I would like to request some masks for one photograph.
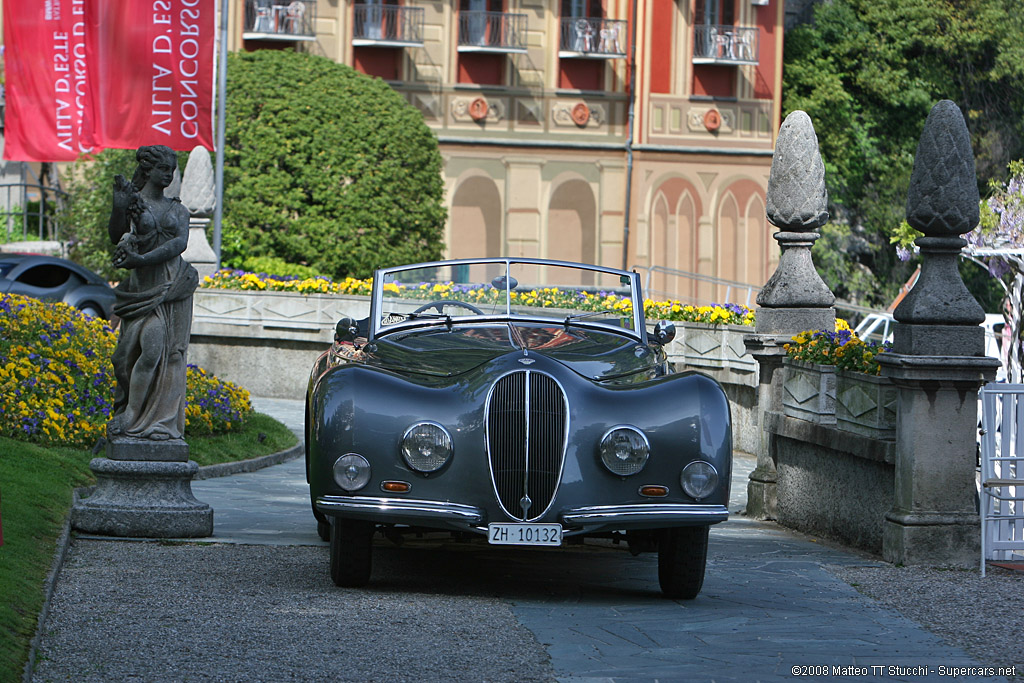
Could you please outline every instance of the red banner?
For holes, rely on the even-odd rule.
[[[163,144],[178,150],[190,150],[199,144],[213,150],[213,68],[215,24],[213,0],[84,0],[86,4],[86,52],[90,73],[84,139],[97,146],[128,149],[147,144]]]
[[[6,97],[4,158],[25,161],[73,161],[80,153],[90,151],[80,143],[88,74],[85,65],[84,35],[85,31],[84,8],[81,2],[47,0],[38,2],[4,2],[3,12]]]
[[[30,2],[4,2],[4,19],[7,101],[5,158],[28,161],[73,161],[81,153],[107,148],[129,149],[148,144],[163,144],[178,150],[190,150],[199,144],[213,150],[213,74],[215,23],[214,0],[41,0]]]

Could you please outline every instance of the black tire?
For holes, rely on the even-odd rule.
[[[326,542],[330,542],[330,532],[331,526],[329,520],[321,519],[322,513],[315,513],[317,516],[317,533],[321,540]]]
[[[330,562],[331,578],[338,587],[364,587],[369,581],[372,564],[372,541],[376,526],[370,522],[333,518],[330,525]]]
[[[658,570],[660,587],[665,597],[675,599],[693,600],[699,593],[703,583],[706,565],[708,538],[708,525],[672,528],[663,530],[659,541],[658,556]]]

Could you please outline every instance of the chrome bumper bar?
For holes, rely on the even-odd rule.
[[[637,524],[664,523],[668,525],[699,524],[712,524],[728,520],[729,511],[725,506],[669,503],[651,503],[649,504],[634,504],[584,507],[565,510],[561,514],[562,523],[569,527],[591,527],[596,525],[612,527],[618,524],[632,525]]]
[[[485,517],[483,511],[477,507],[454,503],[412,499],[401,499],[361,496],[338,496],[329,495],[316,498],[316,508],[322,512],[346,515],[369,520],[392,521],[398,516],[404,524],[411,520],[427,522],[445,522],[463,525],[475,525],[481,523]]]

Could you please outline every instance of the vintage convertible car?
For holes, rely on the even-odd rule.
[[[639,276],[635,273],[565,262],[510,258],[437,262],[383,269],[375,273],[368,319],[344,318],[338,323],[334,345],[318,358],[311,373],[306,402],[306,466],[313,510],[322,539],[329,540],[331,577],[340,586],[363,586],[370,578],[373,536],[379,531],[393,540],[408,532],[441,531],[498,545],[557,546],[599,537],[625,539],[631,552],[658,551],[659,583],[666,597],[694,598],[701,589],[705,570],[709,525],[726,520],[732,461],[730,408],[720,385],[702,374],[670,372],[663,347],[676,333],[672,323],[660,322],[647,331]]]

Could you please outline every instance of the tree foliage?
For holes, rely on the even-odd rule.
[[[119,280],[126,272],[111,265],[115,245],[109,238],[107,227],[112,205],[112,192],[114,176],[120,174],[130,179],[136,167],[135,150],[108,149],[90,157],[83,157],[73,165],[65,186],[69,196],[60,213],[61,236],[67,243],[69,257],[112,281]],[[178,153],[179,170],[184,168],[188,153]]]
[[[928,111],[939,99],[951,99],[961,107],[970,130],[981,187],[1002,174],[1007,162],[1024,151],[1024,40],[1024,17],[1017,0],[831,0],[816,7],[813,23],[786,33],[783,110],[805,110],[814,122],[825,164],[834,221],[850,227],[825,236],[822,247],[847,250],[847,257],[823,274],[827,282],[847,291],[837,294],[876,305],[888,303],[911,269],[898,261],[887,236],[902,222],[914,151]],[[865,268],[873,275],[869,279],[849,277]]]
[[[316,271],[336,277],[366,277],[378,266],[440,258],[445,212],[440,158],[436,138],[419,113],[382,80],[367,77],[325,58],[287,51],[264,50],[229,55],[223,235],[223,261],[241,261],[248,257],[274,257],[311,266]]]
[[[222,262],[241,267],[248,261],[300,264],[325,275],[367,277],[376,266],[440,258],[445,217],[440,155],[435,137],[416,110],[382,80],[367,77],[325,58],[285,51],[266,50],[229,55],[224,183]],[[131,177],[135,167],[135,150],[108,150],[75,163],[67,185],[69,200],[61,216],[63,233],[71,241],[70,257],[114,281],[124,274],[110,265],[113,248],[106,233],[115,174]],[[179,153],[179,169],[184,170],[187,153]]]

